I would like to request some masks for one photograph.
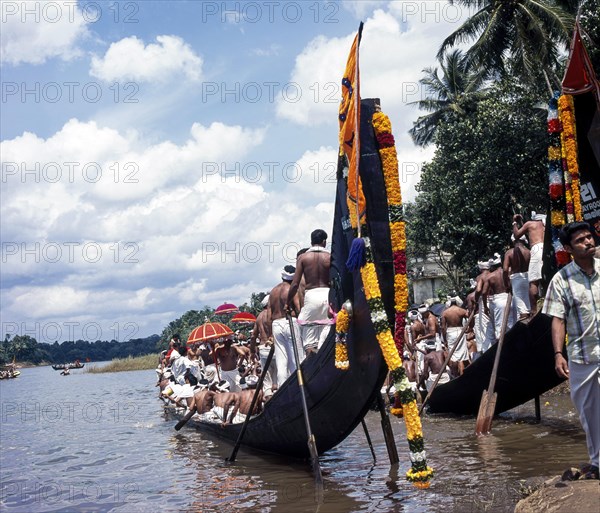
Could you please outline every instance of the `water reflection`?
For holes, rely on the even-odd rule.
[[[241,449],[234,464],[224,463],[233,446],[186,425],[180,433],[173,430],[177,420],[168,414],[157,399],[153,371],[113,375],[73,373],[68,381],[46,368],[24,370],[19,380],[4,380],[0,385],[2,416],[0,420],[0,511],[10,513],[40,513],[76,511],[130,513],[154,511],[171,512],[210,512],[223,513],[245,511],[272,513],[427,512],[511,511],[519,496],[519,481],[560,474],[565,468],[587,460],[585,439],[568,395],[542,400],[542,423],[534,424],[533,404],[524,405],[494,420],[492,435],[478,438],[474,435],[475,418],[425,416],[423,421],[428,460],[437,473],[430,489],[419,491],[404,479],[410,464],[403,420],[391,419],[401,463],[390,466],[377,412],[369,412],[366,421],[376,454],[375,464],[360,425],[342,444],[320,457],[325,487],[324,503],[316,503],[314,482],[308,463]],[[135,408],[130,395],[123,399],[121,390],[135,390]]]

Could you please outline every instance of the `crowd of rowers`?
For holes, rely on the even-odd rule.
[[[430,390],[434,382],[444,383],[462,374],[467,366],[499,340],[505,309],[509,308],[506,330],[510,329],[517,321],[526,321],[536,313],[542,269],[542,252],[546,216],[532,212],[531,219],[523,224],[521,215],[513,216],[511,246],[502,257],[496,252],[493,257],[478,262],[479,274],[471,283],[471,290],[464,303],[458,296],[448,297],[446,307],[438,320],[425,304],[408,312],[409,323],[406,330],[406,347],[403,358],[408,377],[415,389],[425,392]],[[449,365],[445,366],[448,352],[452,350]],[[514,299],[508,304],[509,291]]]
[[[237,333],[216,340],[192,344],[188,348],[176,334],[171,339],[168,350],[161,354],[158,371],[161,398],[189,411],[194,410],[201,420],[226,424],[242,422],[246,415],[255,415],[261,412],[264,405],[296,369],[295,348],[300,362],[317,352],[325,341],[333,322],[330,317],[329,293],[330,255],[326,248],[327,233],[318,228],[311,235],[311,246],[298,252],[296,266],[287,265],[281,272],[281,279],[264,299],[251,334]],[[272,348],[273,356],[264,373],[262,387],[256,388]],[[255,392],[257,396],[255,407],[250,411]]]

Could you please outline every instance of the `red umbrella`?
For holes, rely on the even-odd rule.
[[[243,323],[250,324],[256,322],[256,318],[252,313],[248,312],[240,312],[233,316],[233,317],[230,322],[236,323],[245,324]]]
[[[197,342],[207,341],[233,334],[233,332],[227,325],[217,322],[206,322],[192,331],[189,336],[187,341],[187,345]]]
[[[215,313],[217,315],[235,313],[239,312],[238,308],[233,304],[229,303],[225,303],[216,308]]]

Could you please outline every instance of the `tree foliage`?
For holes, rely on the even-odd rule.
[[[539,98],[514,83],[506,82],[495,87],[493,96],[480,102],[475,110],[465,116],[457,116],[439,127],[435,140],[437,147],[433,161],[424,165],[416,201],[407,208],[409,246],[414,248],[415,256],[424,256],[431,248],[452,254],[451,263],[467,273],[474,268],[478,259],[488,258],[496,251],[501,251],[509,243],[512,213],[523,209],[545,211],[547,181],[546,164],[547,145],[546,134],[546,113]]]
[[[448,119],[450,115],[464,115],[475,107],[476,102],[484,98],[488,90],[484,86],[484,76],[472,70],[464,56],[460,50],[454,50],[443,56],[438,57],[440,68],[440,74],[437,68],[425,68],[422,72],[426,75],[419,81],[425,92],[424,99],[410,103],[430,113],[419,117],[409,132],[415,144],[425,146],[432,143],[437,127]]]
[[[559,81],[556,71],[559,67],[560,51],[568,48],[574,22],[571,4],[568,0],[454,0],[457,4],[477,9],[460,27],[444,40],[437,55],[442,55],[447,49],[462,43],[473,42],[472,46],[466,52],[467,57],[474,67],[483,71],[490,75],[503,76],[510,72],[516,74],[524,83],[540,83],[542,72],[554,82],[552,87],[559,87]]]

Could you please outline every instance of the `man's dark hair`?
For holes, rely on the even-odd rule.
[[[284,268],[284,270],[286,273],[293,274],[295,273],[296,269],[294,266],[290,265],[286,265]]]
[[[579,231],[583,230],[587,230],[592,232],[590,224],[586,222],[579,221],[566,224],[560,229],[559,234],[559,240],[563,246],[567,245],[571,245],[571,240],[574,234]]]
[[[198,383],[198,381],[196,377],[191,373],[189,369],[188,369],[185,374],[184,377],[185,380],[189,380],[188,381],[191,386],[196,386]]]
[[[308,251],[309,248],[304,248],[300,249],[297,253],[297,258]]]
[[[311,234],[311,243],[312,245],[321,244],[327,240],[327,234],[324,230],[320,229],[315,229]]]
[[[172,336],[172,339],[176,341],[180,341],[180,335],[177,333]]]

